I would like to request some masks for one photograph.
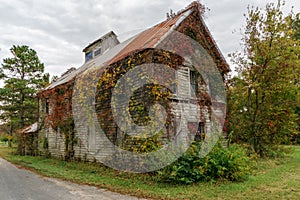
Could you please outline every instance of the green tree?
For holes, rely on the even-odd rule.
[[[299,88],[294,80],[299,80],[300,69],[299,54],[300,50],[299,45],[299,40],[295,40],[295,29],[291,28],[291,20],[296,17],[292,14],[284,17],[281,10],[283,3],[279,0],[277,5],[271,3],[267,4],[264,11],[258,8],[248,8],[248,12],[246,16],[246,25],[243,37],[244,52],[232,54],[232,61],[236,64],[238,75],[230,80],[228,88],[229,96],[228,100],[229,112],[229,130],[232,134],[233,140],[245,142],[257,153],[261,156],[267,156],[270,149],[283,142],[290,139],[292,134],[296,134],[297,118],[295,111],[297,103],[297,92]]]
[[[296,39],[300,40],[300,13],[298,13],[295,18],[292,18],[291,21],[291,26],[294,30],[295,31],[294,35]]]
[[[294,30],[295,32],[294,36],[299,42],[300,40],[300,13],[298,13],[294,19],[291,19],[291,26]],[[298,134],[295,138],[297,143],[300,143],[300,91],[298,90],[297,98],[297,102],[296,113],[298,116]],[[295,81],[298,87],[300,87],[300,79],[298,76],[298,80],[296,79]],[[299,60],[300,59],[300,55],[298,55]]]
[[[12,58],[5,58],[0,69],[0,79],[4,82],[4,86],[0,90],[0,102],[1,100],[0,108],[1,112],[0,116],[1,120],[9,126],[9,133],[11,134],[15,130],[30,124],[37,120],[38,104],[36,96],[36,92],[43,87],[49,82],[49,74],[44,74],[44,64],[39,61],[36,51],[24,45],[20,46],[13,46],[10,50],[13,56]]]

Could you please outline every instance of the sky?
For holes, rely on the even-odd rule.
[[[166,14],[171,9],[175,12],[184,8],[192,2],[191,0],[50,0],[0,0],[0,64],[4,58],[13,57],[9,49],[14,45],[27,45],[36,51],[40,59],[45,65],[45,71],[53,75],[60,75],[68,69],[72,67],[78,68],[83,64],[84,60],[82,49],[90,43],[112,30],[118,35],[121,40],[132,34],[154,25],[166,19]],[[208,8],[204,16],[205,21],[222,53],[229,63],[228,54],[237,51],[241,51],[241,29],[245,24],[245,17],[243,16],[247,11],[247,5],[264,8],[267,2],[277,2],[277,0],[200,0]],[[294,13],[300,12],[300,0],[286,0],[286,4],[284,8],[285,13],[289,13],[292,8]]]

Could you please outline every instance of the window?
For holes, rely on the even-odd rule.
[[[49,114],[49,100],[50,99],[46,98],[45,109],[46,114]]]
[[[91,50],[90,52],[86,52],[85,57],[85,62],[87,62],[93,58]]]
[[[88,139],[88,150],[91,152],[95,152],[96,150],[96,132],[94,124],[91,124],[91,125],[87,127]]]
[[[97,49],[94,51],[94,57],[95,57],[101,54],[101,48]]]
[[[177,94],[177,84],[174,82],[173,81],[170,85],[170,89],[173,94]]]
[[[203,140],[205,138],[204,123],[205,122],[199,122],[198,127],[198,129],[195,135],[195,136],[194,140],[197,141]]]
[[[195,97],[196,96],[197,86],[197,76],[195,71],[190,70],[190,93],[192,97]]]
[[[199,122],[198,127],[198,132],[202,134],[205,132],[204,129],[204,122]]]

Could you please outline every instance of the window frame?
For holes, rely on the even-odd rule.
[[[87,62],[93,58],[93,52],[91,51],[87,52],[85,54],[85,62]]]
[[[196,97],[197,92],[198,88],[197,79],[198,79],[197,72],[195,70],[189,69],[189,82],[190,92],[190,96],[194,98],[195,97]],[[193,77],[193,81],[192,79]]]
[[[94,57],[101,55],[102,51],[101,52],[101,48],[98,48],[94,50]]]

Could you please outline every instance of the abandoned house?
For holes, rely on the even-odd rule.
[[[219,96],[208,93],[211,89],[202,73],[198,73],[192,61],[191,51],[195,52],[195,47],[186,44],[186,39],[181,39],[182,36],[188,37],[199,46],[206,56],[200,56],[202,68],[213,63],[223,82],[224,76],[229,71],[229,67],[222,55],[203,20],[202,15],[204,11],[203,6],[197,2],[193,2],[186,8],[176,13],[169,13],[166,20],[146,30],[123,42],[119,42],[115,33],[111,31],[83,49],[85,60],[84,64],[77,69],[72,68],[65,73],[57,80],[39,92],[39,149],[56,157],[82,159],[93,161],[98,160],[106,154],[101,150],[111,147],[110,143],[125,149],[135,151],[129,147],[136,139],[126,133],[128,124],[122,122],[122,117],[118,119],[118,109],[122,109],[124,105],[118,98],[123,98],[122,95],[129,95],[129,112],[131,116],[130,120],[139,125],[137,128],[147,125],[152,118],[148,116],[152,106],[157,103],[165,107],[165,118],[164,129],[160,135],[162,141],[175,139],[179,129],[186,129],[190,139],[199,140],[210,128],[212,123],[211,114],[211,104],[218,104],[219,112],[224,114],[224,102],[217,100]],[[126,78],[126,74],[139,66],[132,84],[141,80],[143,72],[143,66],[155,74],[157,82],[162,84],[149,83],[134,91],[126,92],[132,88],[129,84],[123,86],[122,94],[113,91],[120,79]],[[111,102],[116,102],[123,105],[113,107]],[[183,114],[187,123],[180,124]],[[163,81],[167,82],[168,89],[162,87]],[[177,51],[185,51],[182,54],[173,53]],[[160,71],[160,67],[169,69],[164,70]],[[84,104],[89,104],[87,110]],[[174,45],[174,41],[179,44]]]

